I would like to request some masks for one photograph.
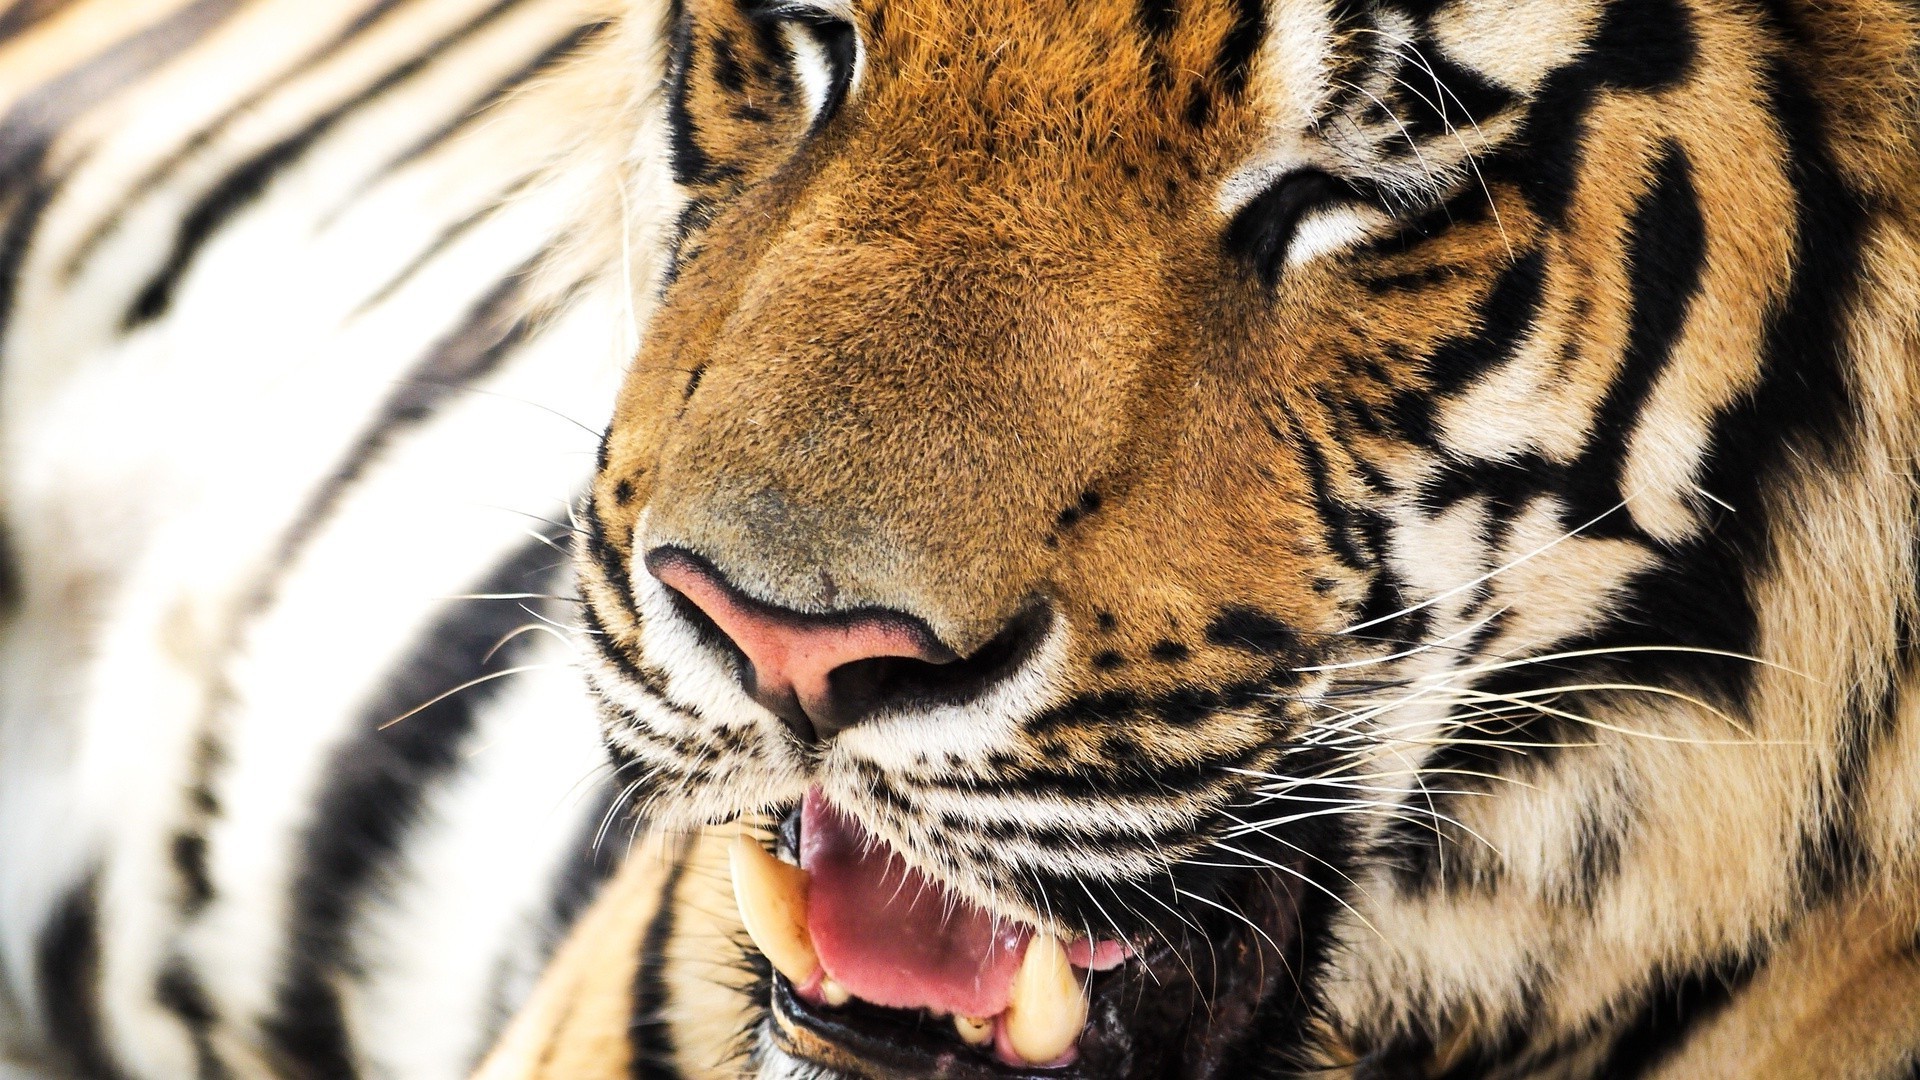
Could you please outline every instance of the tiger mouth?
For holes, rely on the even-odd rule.
[[[980,911],[912,870],[887,846],[830,805],[815,791],[780,830],[779,859],[743,834],[732,851],[735,892],[749,936],[772,970],[766,1035],[787,1056],[856,1077],[955,1080],[1231,1077],[1264,1005],[1293,970],[1287,956],[1298,922],[1290,893],[1269,883],[1253,891],[1270,901],[1241,927],[1215,927],[1213,933],[1067,939]]]

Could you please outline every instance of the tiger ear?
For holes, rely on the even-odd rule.
[[[738,1043],[751,1024],[751,998],[744,992],[753,975],[741,967],[740,928],[730,890],[726,854],[732,829],[697,837],[651,836],[640,842],[575,925],[546,968],[539,984],[478,1070],[472,1080],[630,1080],[635,1060],[658,1055],[665,1046],[674,1057],[674,1075],[695,1078],[737,1077]]]

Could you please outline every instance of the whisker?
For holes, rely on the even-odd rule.
[[[548,663],[522,665],[478,677],[442,693],[396,717],[380,725],[376,730],[384,731],[435,705],[469,689],[503,678],[534,671],[559,669],[571,671],[571,664]]]
[[[1424,609],[1482,584],[1541,555],[1566,541],[1577,537],[1600,522],[1628,505],[1628,499],[1623,499],[1592,519],[1518,558],[1428,599],[1404,608],[1398,611],[1347,627],[1342,633],[1369,628]]]
[[[555,629],[557,625],[545,625],[541,623],[523,624],[496,641],[485,653],[481,659],[482,664],[490,663],[502,649],[512,642],[528,633],[543,632],[560,641],[571,651],[574,647],[574,642],[562,632],[567,628],[562,627]]]

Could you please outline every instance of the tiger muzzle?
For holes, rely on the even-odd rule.
[[[981,910],[905,864],[898,854],[814,791],[782,831],[782,860],[744,833],[731,851],[735,892],[748,933],[773,971],[768,1023],[777,1046],[795,1058],[870,1078],[1100,1078],[1225,1076],[1290,969],[1279,950],[1293,938],[1296,914],[1286,889],[1265,888],[1266,905],[1245,906],[1245,927],[1191,939],[1060,937]]]

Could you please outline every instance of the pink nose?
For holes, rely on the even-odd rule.
[[[647,570],[704,615],[744,658],[747,668],[742,682],[756,701],[782,717],[804,741],[826,740],[870,714],[875,695],[869,691],[879,673],[860,662],[891,659],[941,665],[957,659],[919,619],[894,612],[871,610],[813,616],[764,603],[738,592],[708,562],[675,549],[661,549],[647,555]]]

